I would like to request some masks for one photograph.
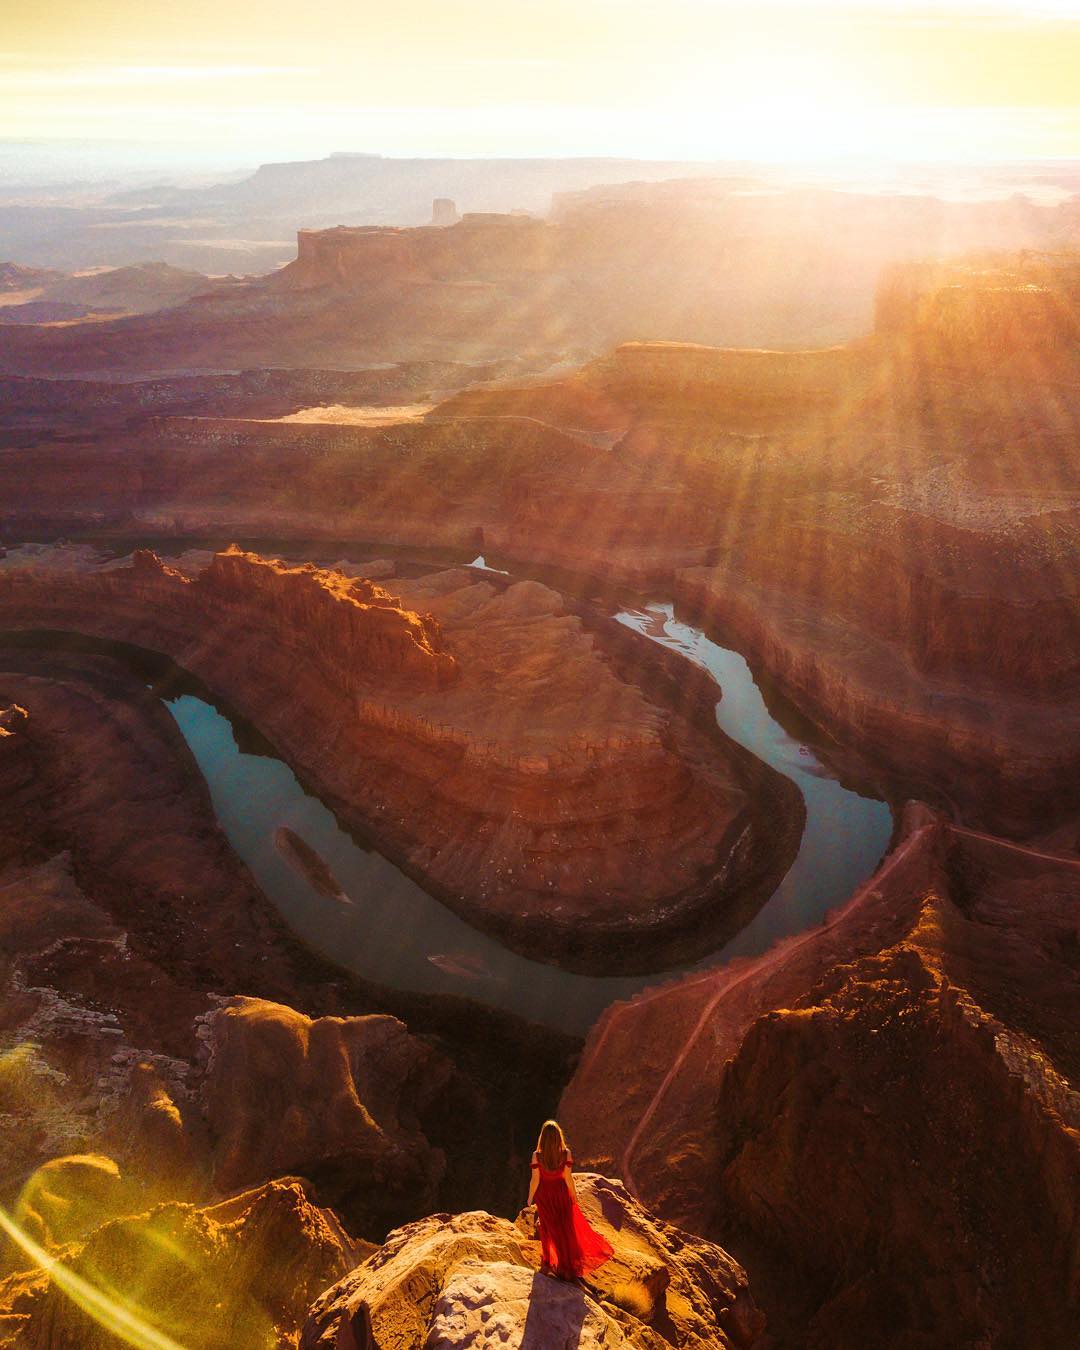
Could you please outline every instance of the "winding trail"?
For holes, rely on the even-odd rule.
[[[1080,858],[1031,848],[993,835],[956,825],[949,825],[951,833],[991,843],[999,847],[1005,848],[1023,855],[1070,866],[1080,867]]]

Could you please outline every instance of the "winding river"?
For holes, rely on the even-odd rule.
[[[583,1034],[607,1005],[672,976],[741,955],[760,954],[778,938],[812,926],[871,873],[886,849],[892,823],[888,806],[842,785],[772,717],[744,659],[677,618],[670,603],[620,611],[617,618],[649,639],[674,649],[712,673],[721,688],[716,717],[723,731],[797,783],[806,801],[807,821],[798,856],[778,890],[736,938],[701,962],[643,976],[598,977],[569,973],[512,953],[453,914],[380,854],[353,837],[280,759],[206,690],[186,676],[177,687],[175,674],[151,682],[174,717],[205,777],[220,824],[263,889],[297,933],[315,949],[366,979],[404,989],[464,995],[567,1032]],[[343,896],[326,895],[275,844],[275,834],[284,825],[320,854],[340,884]]]

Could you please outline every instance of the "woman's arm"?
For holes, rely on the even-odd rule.
[[[572,1165],[568,1162],[564,1168],[563,1176],[569,1191],[575,1202],[577,1202],[577,1195],[573,1175]]]
[[[530,1182],[527,1201],[527,1205],[532,1205],[539,1181],[539,1172],[535,1157],[532,1163],[530,1175]]]

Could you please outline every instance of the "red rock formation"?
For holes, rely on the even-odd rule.
[[[481,1212],[461,1215],[436,1215],[396,1231],[369,1259],[315,1302],[301,1338],[302,1350],[388,1350],[396,1346],[463,1347],[495,1335],[505,1342],[551,1346],[567,1344],[588,1348],[613,1345],[659,1350],[666,1345],[714,1349],[760,1345],[764,1322],[754,1303],[744,1271],[722,1250],[659,1221],[637,1204],[617,1182],[584,1174],[576,1180],[586,1218],[613,1244],[614,1256],[579,1289],[538,1274],[539,1251],[530,1210],[514,1224]]]
[[[796,845],[800,818],[793,788],[715,732],[714,689],[685,676],[684,706],[699,709],[706,739],[683,711],[659,707],[634,683],[637,640],[612,623],[598,638],[547,588],[526,582],[500,590],[465,570],[397,585],[402,601],[375,585],[311,567],[291,568],[230,550],[190,577],[142,551],[129,564],[97,566],[84,551],[11,552],[0,571],[0,621],[11,627],[65,628],[138,643],[171,655],[252,720],[305,776],[458,910],[529,954],[601,969],[662,964],[678,952],[707,950],[771,892]]]
[[[789,1270],[811,1311],[803,1345],[842,1347],[866,1344],[1023,1343],[1036,1325],[1043,1344],[1065,1345],[1080,1293],[1080,1251],[1074,1201],[1080,1176],[1075,952],[1080,863],[930,823],[918,827],[855,898],[820,929],[786,941],[765,956],[676,982],[609,1011],[595,1028],[561,1107],[581,1161],[622,1172],[646,1202],[668,1217],[747,1254],[767,1283]]]
[[[373,675],[427,688],[452,683],[456,673],[454,660],[443,648],[437,625],[431,619],[400,608],[383,588],[362,578],[349,578],[308,565],[296,568],[236,550],[216,554],[193,584],[179,573],[174,574],[179,586],[197,585],[201,602],[221,608],[240,625],[250,625],[252,610],[270,616],[279,637],[291,634],[326,672],[346,682],[346,689],[368,687]],[[150,572],[167,570],[155,555],[140,549],[132,557],[133,568]]]
[[[419,1126],[444,1095],[454,1072],[447,1059],[414,1039],[397,1019],[377,1016],[309,1019],[288,1006],[235,996],[199,1019],[208,1059],[200,1089],[213,1144],[215,1185],[224,1192],[269,1176],[300,1173],[324,1184],[340,1199],[346,1195],[353,1212],[365,1211],[372,1230],[401,1212],[422,1212],[433,1205],[445,1163],[440,1151],[432,1149]]]

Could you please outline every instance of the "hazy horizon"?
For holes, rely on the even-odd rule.
[[[822,161],[959,162],[1073,157],[1080,153],[1080,5],[1009,0],[956,0],[914,5],[892,0],[761,0],[751,7],[726,0],[551,0],[508,5],[476,0],[450,11],[431,0],[406,0],[392,8],[318,0],[300,9],[281,0],[222,5],[193,0],[183,24],[159,1],[105,0],[85,13],[66,0],[47,0],[8,16],[0,66],[0,139],[126,143],[245,166],[254,160],[316,158],[344,150],[407,157],[612,157],[809,163]]]

